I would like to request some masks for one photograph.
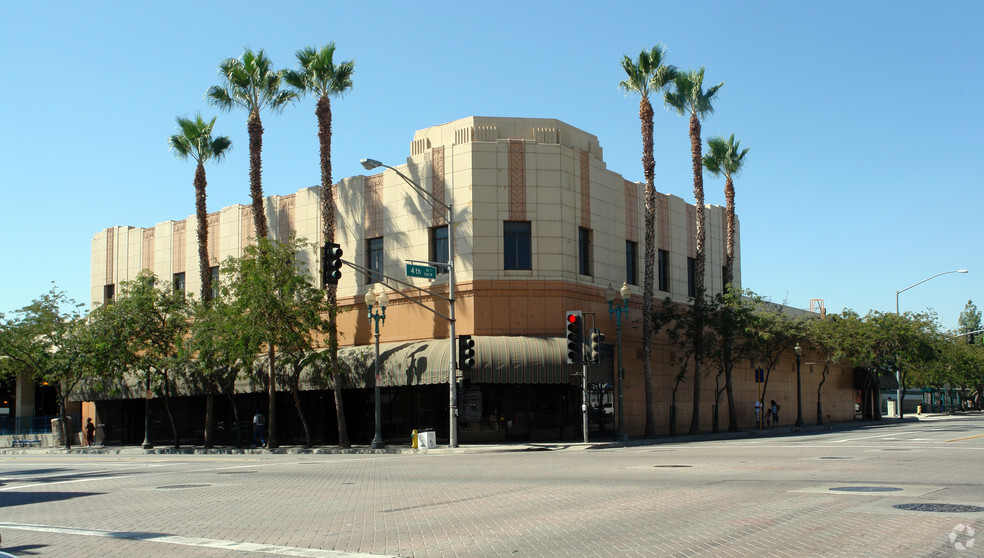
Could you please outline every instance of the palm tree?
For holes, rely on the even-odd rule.
[[[675,80],[676,70],[674,66],[664,64],[665,48],[658,44],[651,49],[642,51],[635,62],[627,56],[623,56],[622,66],[628,77],[618,85],[628,93],[634,92],[640,95],[639,116],[641,123],[643,150],[642,162],[646,181],[645,218],[644,292],[643,297],[643,353],[646,410],[645,437],[655,436],[655,403],[652,392],[651,345],[654,327],[652,318],[654,293],[655,237],[656,195],[654,183],[653,128],[653,110],[649,98],[650,94],[657,94]]]
[[[179,159],[186,160],[190,157],[197,163],[194,180],[198,249],[201,286],[201,300],[207,303],[211,298],[211,277],[207,246],[208,235],[207,222],[206,189],[207,184],[204,164],[210,160],[221,161],[227,150],[231,148],[231,140],[226,136],[213,137],[212,133],[216,119],[214,116],[209,122],[205,122],[200,113],[193,118],[177,117],[176,121],[180,132],[169,137],[169,147]]]
[[[256,235],[260,238],[268,237],[267,223],[263,205],[263,196],[261,172],[261,158],[263,129],[260,115],[261,109],[268,108],[274,111],[282,110],[297,97],[295,91],[281,89],[283,72],[273,70],[271,62],[262,49],[254,53],[251,49],[247,48],[239,59],[233,58],[226,59],[219,65],[219,72],[226,84],[210,87],[206,93],[207,99],[215,106],[224,110],[230,110],[237,106],[248,111],[247,126],[249,138],[250,178],[250,191]]]
[[[263,130],[260,114],[262,109],[268,107],[275,112],[281,110],[297,98],[297,93],[288,89],[281,89],[283,71],[273,71],[271,62],[262,49],[255,53],[247,47],[240,59],[228,58],[219,65],[220,74],[225,80],[225,86],[211,86],[205,95],[213,105],[228,111],[237,106],[248,111],[247,127],[249,139],[250,175],[250,191],[256,235],[259,239],[268,238],[267,222],[264,210],[261,171],[262,136]],[[268,447],[277,447],[276,438],[276,355],[274,343],[268,343],[269,369],[268,434]]]
[[[731,288],[733,281],[735,234],[735,195],[733,179],[741,170],[748,147],[742,150],[732,134],[726,141],[721,135],[708,140],[709,152],[703,159],[704,168],[716,176],[725,175],[725,195],[727,204],[726,215],[727,226],[726,237],[726,253],[724,275],[725,290]],[[733,364],[733,339],[727,333],[723,341],[726,389],[729,406],[729,431],[737,431],[737,412],[734,403],[732,376]],[[726,307],[725,312],[731,311]]]
[[[666,105],[673,108],[681,115],[689,114],[689,133],[691,145],[695,203],[696,227],[695,292],[693,310],[698,323],[702,320],[704,290],[705,248],[705,236],[704,195],[702,177],[701,139],[701,119],[713,112],[712,102],[717,92],[724,84],[723,82],[706,90],[703,89],[704,67],[699,70],[678,73],[674,82],[674,90],[665,92],[664,101]],[[699,433],[701,366],[703,359],[703,327],[697,326],[694,338],[694,393],[692,418],[689,433]]]
[[[332,41],[320,50],[309,47],[296,52],[300,68],[286,72],[285,80],[301,94],[312,92],[318,96],[315,113],[317,119],[321,169],[321,212],[324,243],[335,243],[335,216],[334,197],[331,168],[331,125],[332,121],[330,97],[340,96],[353,87],[354,61],[344,61],[336,65],[333,60],[335,45]],[[329,365],[332,377],[340,448],[350,447],[343,405],[341,378],[338,371],[336,314],[332,310],[329,317]],[[337,285],[325,285],[328,303],[333,309],[337,302]]]
[[[735,221],[735,194],[733,179],[740,171],[749,148],[741,149],[740,142],[736,142],[733,133],[727,140],[721,135],[708,140],[709,153],[703,157],[704,168],[716,176],[724,175],[726,180],[725,184],[726,210],[726,252],[724,285],[730,285],[733,281],[733,274],[735,239],[736,226]]]

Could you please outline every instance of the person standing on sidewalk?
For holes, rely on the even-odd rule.
[[[253,417],[253,434],[252,445],[256,447],[258,438],[260,441],[261,445],[265,445],[265,418],[258,410]]]
[[[87,421],[85,428],[86,438],[86,445],[90,447],[94,446],[95,432],[95,427],[92,421],[91,416]]]
[[[772,426],[778,426],[779,418],[778,419],[779,406],[775,400],[771,400],[770,412],[772,417]]]

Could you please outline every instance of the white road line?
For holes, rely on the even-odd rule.
[[[154,533],[128,532],[101,530],[14,523],[0,523],[0,528],[81,536],[91,536],[153,542],[186,546],[222,549],[243,552],[257,552],[276,555],[330,558],[397,558],[390,555],[378,555],[365,553],[328,550],[239,542],[226,540],[179,536]]]

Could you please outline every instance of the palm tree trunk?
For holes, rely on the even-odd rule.
[[[640,102],[640,116],[643,147],[642,160],[646,182],[645,205],[645,242],[643,294],[643,337],[642,341],[645,402],[646,410],[644,436],[648,438],[655,436],[655,403],[653,395],[651,355],[653,331],[654,269],[656,256],[655,240],[656,194],[654,182],[653,131],[653,109],[647,97],[643,96]],[[622,377],[618,381],[625,381]]]
[[[735,192],[731,175],[726,177],[725,193],[726,201],[726,243],[725,274],[724,281],[725,285],[729,285],[733,283],[733,276],[736,226],[735,217]]]
[[[207,247],[208,231],[207,222],[206,189],[207,184],[204,163],[200,160],[197,166],[194,179],[198,249],[201,289],[200,294],[201,300],[207,304],[211,299],[211,287],[210,283],[211,277]]]
[[[700,122],[696,115],[692,113],[690,119],[690,132],[694,185],[696,228],[695,297],[693,307],[695,314],[693,399],[692,416],[689,434],[696,434],[700,432],[700,396],[702,369],[704,337],[703,324],[704,320],[703,311],[704,283],[705,264],[704,195],[702,179],[701,130]]]
[[[252,200],[252,205],[255,231],[257,238],[266,238],[268,234],[267,222],[264,209],[263,199],[261,159],[263,127],[258,113],[251,113],[248,119],[249,153],[250,165],[250,193]]]
[[[335,239],[335,220],[334,191],[332,181],[331,154],[331,114],[330,99],[326,96],[321,96],[318,101],[316,107],[320,153],[322,189],[321,196],[321,211],[324,243],[333,243]],[[347,431],[342,394],[342,386],[338,365],[337,315],[335,309],[337,302],[337,285],[325,285],[327,301],[331,307],[329,319],[329,363],[334,395],[338,435],[338,444],[340,448],[349,448],[350,444]]]

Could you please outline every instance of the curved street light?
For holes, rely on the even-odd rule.
[[[955,273],[965,274],[969,271],[965,269],[958,270],[952,270],[938,273],[911,285],[900,290],[896,291],[896,314],[899,315],[899,294],[939,276]],[[902,385],[900,372],[896,365],[897,397],[897,415],[900,419],[903,417],[902,402]]]

